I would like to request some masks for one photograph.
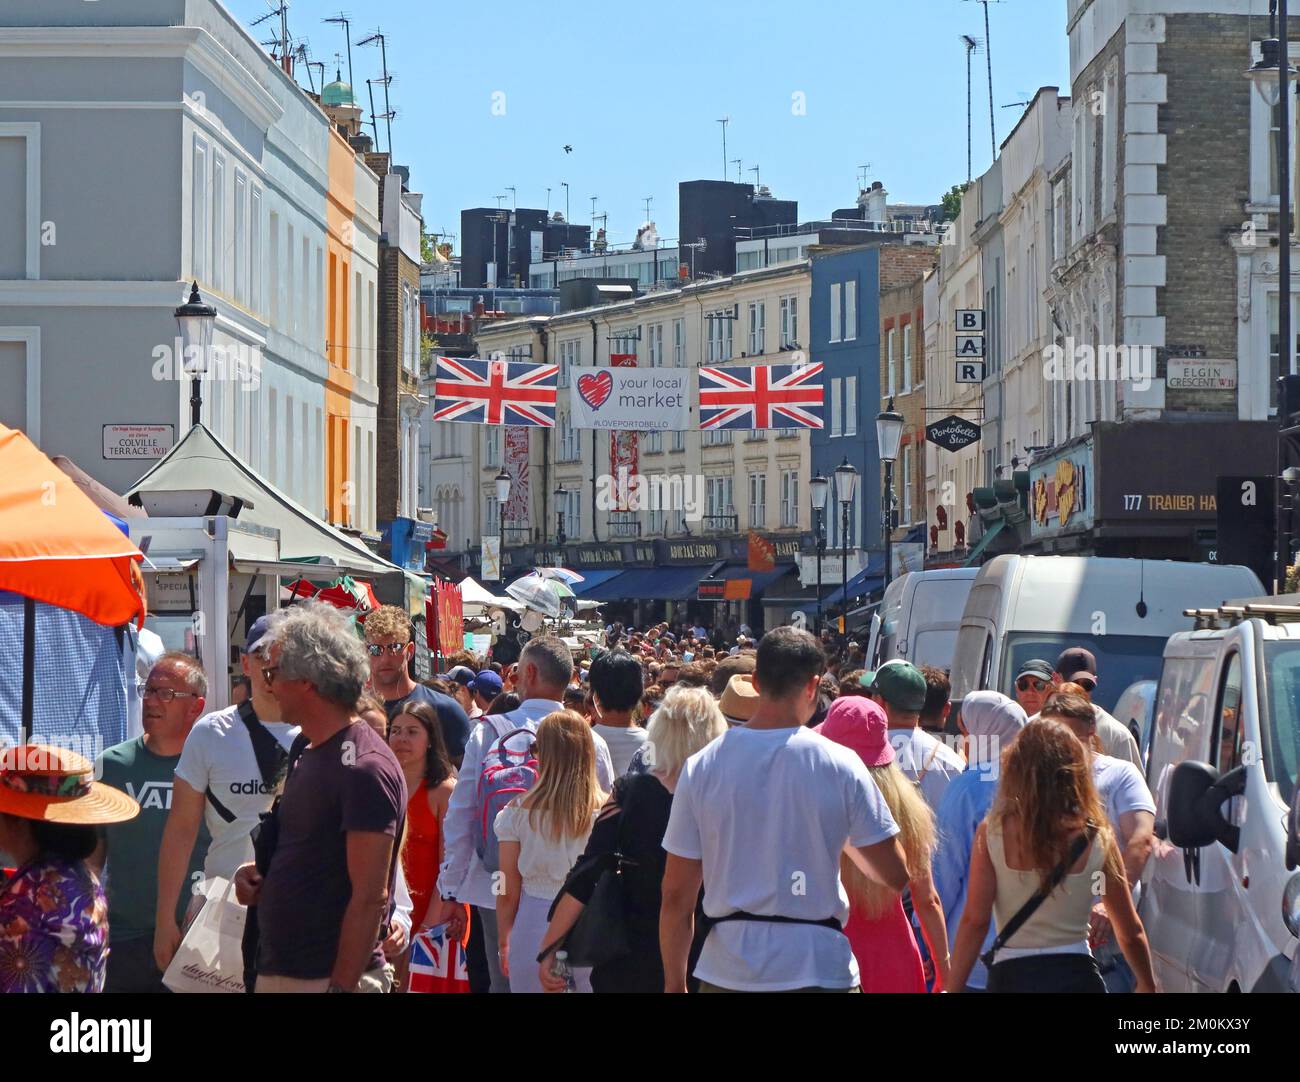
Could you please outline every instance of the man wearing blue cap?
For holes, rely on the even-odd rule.
[[[480,671],[468,686],[474,705],[474,712],[471,717],[481,717],[490,706],[493,700],[501,693],[503,686],[502,677],[491,669]]]
[[[266,681],[264,649],[269,617],[261,617],[249,628],[240,664],[251,685],[251,700],[209,713],[196,721],[185,740],[176,769],[170,807],[159,850],[157,906],[154,945],[155,961],[164,972],[178,946],[182,935],[174,914],[182,892],[196,894],[203,884],[188,882],[187,869],[200,826],[205,824],[211,839],[204,863],[204,878],[231,878],[237,868],[253,860],[251,832],[274,801],[288,766],[288,751],[300,729],[280,721],[280,708]]]

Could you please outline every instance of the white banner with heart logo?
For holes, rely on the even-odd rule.
[[[685,431],[690,429],[689,369],[611,367],[588,367],[571,369],[570,402],[570,424],[572,428],[647,431]]]

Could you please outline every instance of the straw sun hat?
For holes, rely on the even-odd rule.
[[[44,745],[31,744],[0,749],[0,813],[55,823],[89,825],[117,823],[132,819],[141,812],[139,804],[127,794],[93,779],[94,768],[90,761],[75,751]]]

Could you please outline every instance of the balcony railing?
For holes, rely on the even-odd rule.
[[[738,532],[738,515],[732,514],[730,515],[707,515],[702,517],[702,525],[705,532],[716,533],[733,533]]]
[[[503,546],[520,546],[530,544],[532,532],[529,526],[501,526],[501,537]]]
[[[641,523],[636,517],[623,518],[611,515],[609,522],[610,537],[631,538],[639,537],[641,533]]]

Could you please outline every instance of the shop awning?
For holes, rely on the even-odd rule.
[[[589,597],[592,590],[618,576],[625,573],[623,569],[612,569],[608,570],[582,570],[578,572],[583,576],[583,582],[573,584],[573,589],[577,597],[584,598]]]
[[[883,586],[884,553],[871,552],[868,558],[867,566],[850,578],[847,584],[847,592],[849,598],[867,594]],[[843,587],[838,586],[823,598],[822,607],[841,603],[845,592]]]
[[[204,425],[196,425],[143,476],[127,495],[136,504],[141,493],[183,490],[211,490],[252,502],[241,511],[238,521],[279,530],[279,563],[319,562],[324,579],[347,573],[370,576],[393,573],[402,569],[371,552],[362,542],[330,526],[238,460]]]
[[[710,576],[711,568],[700,565],[683,567],[658,567],[626,570],[596,586],[583,595],[585,599],[599,601],[632,600],[683,600],[695,596],[700,579]]]
[[[992,542],[1007,525],[1006,519],[1002,519],[987,528],[980,540],[971,550],[964,562],[964,566],[978,566],[982,554]]]
[[[755,599],[760,597],[770,584],[791,574],[797,574],[797,568],[792,565],[783,565],[769,571],[752,571],[742,565],[734,565],[722,568],[714,577],[733,581],[747,579],[751,581],[750,597]]]

